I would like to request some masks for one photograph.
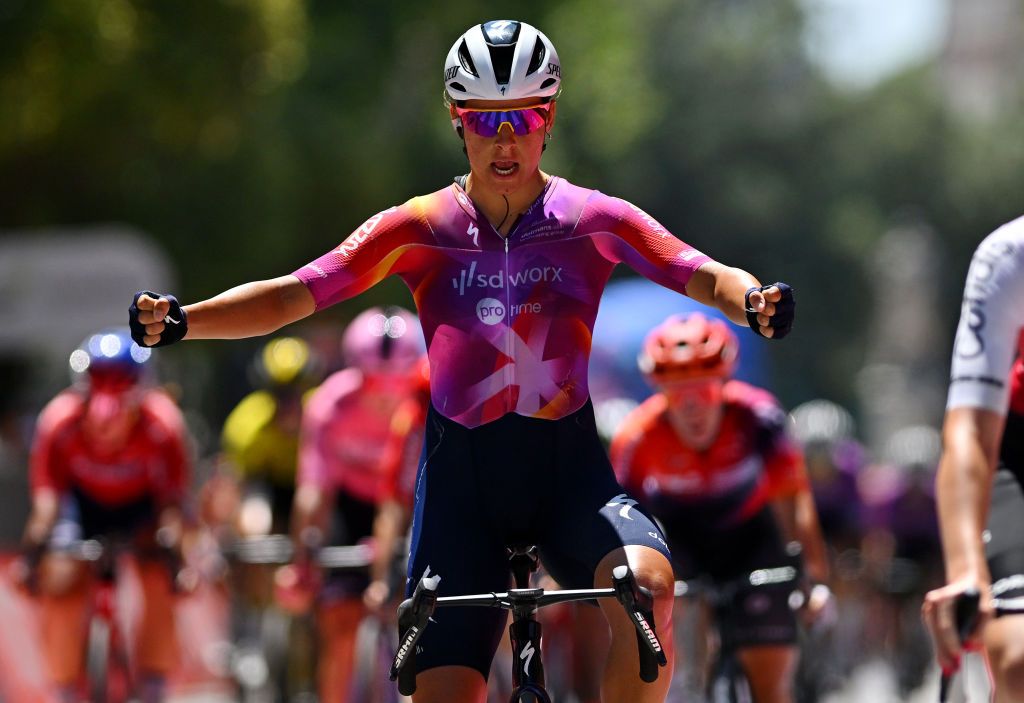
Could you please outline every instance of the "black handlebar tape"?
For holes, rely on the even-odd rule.
[[[975,588],[969,588],[957,597],[954,607],[954,621],[960,643],[968,639],[977,627],[979,618],[980,592]],[[946,703],[952,678],[952,673],[943,673],[940,680],[939,703]]]
[[[412,597],[402,602],[398,609],[399,644],[388,677],[393,681],[397,679],[400,693],[405,696],[410,696],[416,691],[416,646],[436,607],[437,589],[440,577],[423,577],[416,588]]]
[[[613,585],[617,599],[624,607],[636,630],[641,680],[650,684],[658,679],[658,668],[667,664],[665,653],[656,633],[653,615],[653,598],[649,591],[638,586],[632,573],[627,566],[619,566],[613,570]]]
[[[974,632],[978,624],[979,618],[980,594],[978,590],[973,587],[964,591],[957,599],[954,610],[955,623],[959,639],[961,643],[967,640]]]

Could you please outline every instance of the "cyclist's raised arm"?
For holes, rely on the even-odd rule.
[[[781,337],[788,333],[793,317],[792,291],[784,283],[763,288],[756,278],[745,271],[719,263],[674,236],[658,222],[637,207],[623,200],[596,193],[589,201],[581,219],[581,226],[596,232],[593,240],[602,254],[609,260],[626,264],[645,277],[661,285],[684,294],[704,304],[718,308],[737,324],[749,326],[757,323],[754,331],[766,337]]]
[[[432,233],[417,198],[401,206],[391,208],[375,215],[358,228],[337,247],[287,276],[244,284],[203,302],[181,307],[173,296],[160,296],[147,292],[138,293],[130,309],[130,323],[135,340],[148,346],[163,346],[183,339],[234,339],[267,334],[309,315],[318,310],[361,293],[389,275],[403,272],[405,258],[412,245],[432,242]]]
[[[308,288],[296,276],[290,275],[273,279],[247,283],[233,288],[205,301],[181,307],[174,297],[146,292],[138,293],[130,311],[130,323],[135,341],[148,346],[162,346],[183,339],[236,339],[267,334],[311,314],[315,309],[315,302]]]
[[[205,301],[186,306],[189,327],[186,339],[234,339],[268,334],[311,314],[315,310],[314,300],[308,289],[296,277],[289,275],[268,280],[252,282],[233,288]]]

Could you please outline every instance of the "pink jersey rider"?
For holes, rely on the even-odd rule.
[[[524,214],[506,239],[499,235],[458,184],[383,211],[367,221],[335,249],[293,273],[312,291],[318,310],[358,294],[391,274],[398,274],[410,288],[416,303],[429,350],[432,404],[443,415],[471,429],[511,413],[554,420],[580,409],[588,398],[587,367],[593,326],[601,293],[616,263],[624,263],[651,280],[681,293],[695,270],[711,259],[676,238],[646,213],[625,201],[551,177],[541,198]]]
[[[391,433],[392,415],[407,395],[411,385],[401,376],[368,377],[357,369],[346,369],[329,377],[312,395],[304,409],[302,431],[300,439],[298,485],[311,485],[326,491],[339,491],[371,505],[379,503],[385,484],[384,459]]]

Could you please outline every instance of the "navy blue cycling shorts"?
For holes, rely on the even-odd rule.
[[[654,521],[620,488],[595,427],[592,404],[588,401],[579,411],[558,420],[544,420],[511,414],[471,430],[430,409],[417,479],[407,595],[427,570],[440,577],[439,596],[462,595],[507,590],[511,581],[506,547],[517,544],[537,544],[542,564],[562,588],[592,588],[597,564],[609,553],[628,544],[654,548],[671,560],[665,540]],[[446,665],[468,666],[487,676],[506,621],[506,613],[496,608],[438,608],[417,649],[418,671]]]

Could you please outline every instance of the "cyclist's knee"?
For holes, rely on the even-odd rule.
[[[654,617],[659,636],[667,650],[671,652],[672,611],[674,596],[674,574],[669,560],[661,553],[654,549],[642,546],[632,545],[611,552],[601,561],[595,574],[595,586],[600,587],[607,587],[611,584],[612,572],[616,566],[628,564],[638,584],[650,592],[654,602]],[[613,630],[623,637],[632,632],[633,624],[626,618],[616,618],[621,609],[617,606],[612,607],[602,604]]]
[[[737,654],[751,687],[755,700],[771,703],[787,703],[793,699],[793,680],[799,655],[795,646],[760,645],[742,648]]]
[[[486,700],[487,686],[483,676],[475,669],[459,666],[442,666],[420,672],[417,677],[417,690],[412,697],[413,703],[482,703]]]
[[[88,571],[84,564],[58,554],[48,554],[42,560],[39,571],[39,594],[57,598],[80,595],[85,591],[88,580]]]
[[[996,685],[996,690],[1007,692],[1014,696],[1024,695],[1024,635],[1024,622],[1018,623],[1014,621],[1024,619],[1018,616],[998,618],[991,622],[986,629],[986,641],[992,672]]]

